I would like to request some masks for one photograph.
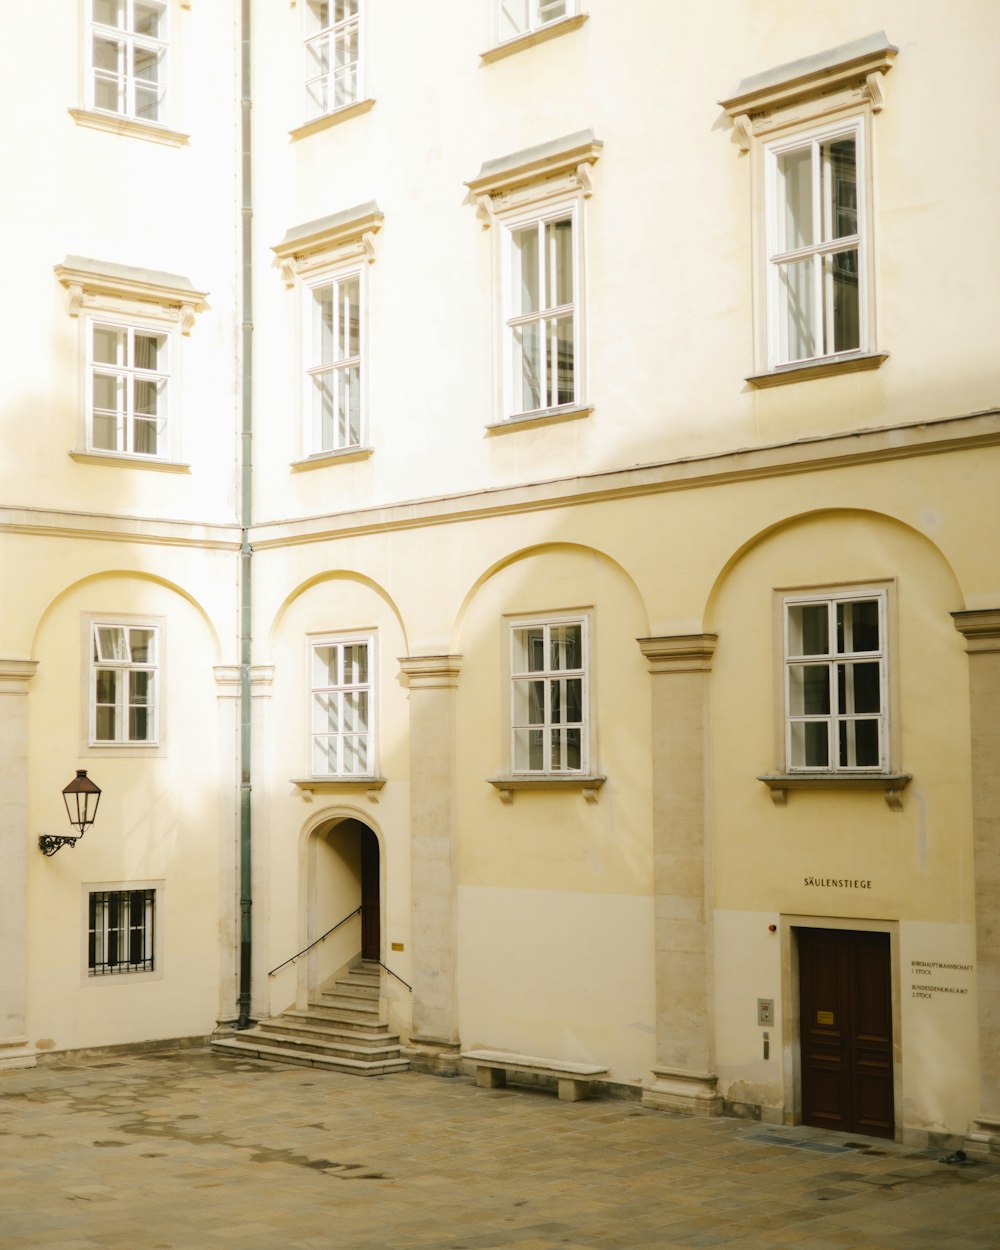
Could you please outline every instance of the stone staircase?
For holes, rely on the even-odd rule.
[[[409,1062],[400,1056],[400,1038],[388,1032],[388,1025],[380,1022],[380,968],[377,963],[361,961],[331,988],[323,990],[320,999],[303,1010],[291,1009],[272,1019],[260,1021],[252,1028],[214,1037],[210,1046],[215,1053],[232,1057],[252,1058],[325,1069],[363,1076],[375,1076],[408,1070]]]

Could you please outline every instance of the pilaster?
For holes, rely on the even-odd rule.
[[[28,851],[31,844],[27,822],[28,710],[28,685],[37,668],[37,661],[0,660],[0,1069],[34,1067],[37,1055],[26,1037],[26,909]]]
[[[1000,1161],[1000,609],[953,612],[956,627],[964,636],[969,657],[972,802],[976,919],[979,1075],[980,1079],[979,1110],[968,1132],[966,1151]]]
[[[410,809],[413,978],[413,1026],[407,1054],[414,1069],[453,1075],[459,1068],[459,1039],[457,998],[456,833],[456,692],[462,657],[453,655],[400,657],[400,666],[410,692]]]
[[[638,639],[651,672],[656,1016],[656,1056],[652,1085],[643,1092],[643,1105],[707,1116],[721,1115],[722,1105],[714,1069],[714,1024],[712,1007],[711,876],[708,816],[708,679],[717,638],[714,633]]]

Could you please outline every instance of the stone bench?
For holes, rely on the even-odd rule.
[[[594,1081],[607,1074],[608,1068],[596,1065],[584,1064],[494,1050],[473,1050],[461,1053],[461,1059],[474,1065],[477,1087],[493,1089],[506,1087],[507,1072],[524,1072],[554,1077],[557,1082],[559,1100],[577,1101],[589,1096]]]

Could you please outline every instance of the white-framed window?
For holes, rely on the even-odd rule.
[[[310,733],[311,750],[310,773],[316,777],[373,777],[375,770],[374,745],[374,635],[316,639],[310,645],[311,682]]]
[[[360,447],[362,439],[362,383],[363,349],[362,300],[364,277],[361,267],[357,267],[304,285],[307,306],[305,319],[309,328],[306,370],[305,428],[307,454],[312,455],[345,451]]]
[[[887,593],[879,589],[860,589],[856,591],[785,596],[784,603],[785,707],[785,747],[788,772],[803,771],[837,774],[877,773],[889,771],[887,636]]]
[[[495,0],[497,7],[497,23],[498,41],[503,42],[532,32],[550,24],[576,15],[578,8],[578,0]]]
[[[171,333],[164,327],[133,325],[108,319],[88,318],[86,323],[87,355],[87,451],[165,458],[169,455],[168,405],[170,377]]]
[[[305,27],[305,87],[307,120],[318,118],[361,100],[363,90],[361,48],[361,0],[306,0],[304,7]]]
[[[776,367],[866,350],[869,341],[868,242],[865,129],[861,116],[845,123],[775,140],[765,145],[766,285],[769,366]]]
[[[578,406],[581,402],[580,365],[580,283],[579,202],[569,202],[525,217],[520,215],[502,221],[504,409],[506,417],[518,417]]]
[[[90,12],[88,79],[89,105],[96,110],[148,122],[162,122],[164,118],[168,41],[169,6],[166,0],[89,0]]]
[[[510,749],[512,774],[561,774],[586,773],[589,767],[588,617],[584,616],[562,616],[549,619],[515,620],[510,623],[511,736]]]
[[[91,746],[138,745],[156,745],[158,741],[159,627],[151,623],[137,623],[102,619],[91,621],[89,741]]]
[[[156,971],[155,948],[156,890],[152,888],[93,889],[87,891],[87,972],[89,977],[102,977],[123,974],[150,973]]]

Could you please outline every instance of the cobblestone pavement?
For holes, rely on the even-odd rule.
[[[1000,1166],[941,1164],[938,1152],[731,1119],[701,1120],[644,1110],[637,1104],[600,1098],[567,1104],[540,1090],[478,1090],[468,1078],[448,1080],[410,1073],[367,1080],[299,1068],[217,1058],[202,1049],[56,1060],[34,1070],[0,1072],[0,1250],[207,1250],[449,1250],[720,1247],[820,1250],[981,1250],[1000,1246]]]

